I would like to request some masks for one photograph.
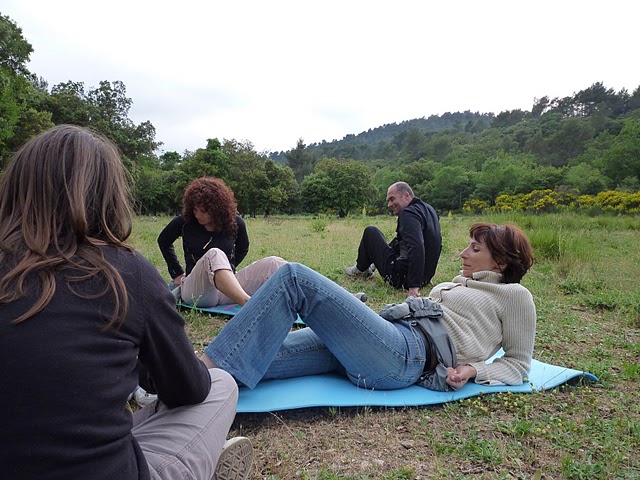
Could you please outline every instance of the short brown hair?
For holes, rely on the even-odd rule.
[[[514,225],[510,224],[500,225],[489,223],[479,222],[471,226],[470,231],[470,237],[477,241],[483,242],[487,247],[496,263],[507,265],[502,271],[503,277],[503,283],[519,283],[532,265],[534,260],[532,247],[525,233],[520,229]]]

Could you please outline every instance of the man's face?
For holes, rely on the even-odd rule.
[[[398,192],[396,188],[392,186],[388,189],[387,196],[387,202],[388,208],[393,211],[394,215],[398,215],[400,211],[407,207],[411,201],[411,198],[408,192],[404,192],[402,193]]]

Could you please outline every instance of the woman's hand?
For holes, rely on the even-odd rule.
[[[173,279],[174,284],[176,288],[181,285],[182,281],[183,280],[185,275],[183,274],[182,274],[177,277]]]
[[[420,295],[419,289],[417,288],[411,288],[409,289],[408,290],[408,296],[419,297]]]
[[[447,384],[456,389],[460,388],[467,383],[467,381],[471,379],[476,377],[477,373],[476,369],[470,365],[464,365],[454,368],[448,368],[448,374],[446,380]]]

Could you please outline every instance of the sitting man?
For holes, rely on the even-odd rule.
[[[376,227],[370,226],[365,229],[359,247],[356,265],[345,269],[347,275],[353,277],[361,276],[369,278],[377,267],[384,280],[394,287],[408,289],[408,295],[420,297],[419,288],[429,283],[435,273],[442,247],[441,231],[438,216],[433,208],[414,195],[410,186],[404,182],[397,182],[390,186],[387,193],[387,205],[398,218],[395,238],[388,244],[382,232]]]

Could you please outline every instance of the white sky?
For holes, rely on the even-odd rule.
[[[129,116],[136,124],[148,119],[155,126],[164,151],[182,151],[205,147],[207,138],[250,140],[258,151],[290,150],[300,137],[307,143],[335,140],[389,123],[457,111],[499,112],[518,108],[530,110],[536,97],[566,97],[601,80],[607,88],[635,90],[640,84],[640,64],[638,60],[640,4],[632,0],[494,0],[429,1],[377,0],[233,0],[229,1],[201,0],[109,0],[101,3],[88,0],[1,0],[0,12],[15,21],[34,48],[28,68],[52,86],[70,80],[84,82],[86,90],[97,87],[101,80],[122,80],[133,103]]]

